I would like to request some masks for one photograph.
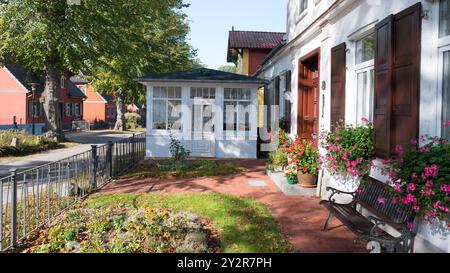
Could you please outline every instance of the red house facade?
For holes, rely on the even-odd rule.
[[[273,49],[277,48],[283,40],[286,34],[281,32],[242,31],[236,31],[233,29],[229,34],[227,58],[227,62],[232,62],[236,65],[238,74],[253,76],[258,72],[261,63]]]
[[[27,73],[23,66],[12,64],[6,64],[0,68],[0,125],[11,125],[15,122],[19,125],[40,124],[44,123],[44,111],[42,103],[39,101],[44,90],[44,82],[41,77]],[[69,73],[65,73],[61,78],[58,91],[59,111],[61,118],[63,130],[71,130],[73,121],[83,120],[83,101],[86,97],[81,90],[76,87],[74,83],[69,80]],[[33,88],[31,83],[35,83]]]
[[[112,127],[116,120],[116,106],[115,99],[113,95],[108,95],[103,92],[97,90],[86,80],[82,78],[76,77],[71,77],[71,81],[83,92],[86,98],[83,102],[83,116],[84,120],[90,124],[91,128],[96,129],[103,127]]]

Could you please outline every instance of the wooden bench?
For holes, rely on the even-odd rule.
[[[320,204],[329,210],[329,214],[324,226],[323,230],[327,231],[329,222],[334,216],[338,219],[353,232],[358,236],[358,240],[373,241],[378,242],[386,251],[391,253],[401,251],[406,253],[412,251],[415,232],[411,231],[407,226],[407,222],[414,222],[415,218],[414,214],[402,207],[393,203],[393,196],[388,187],[390,186],[373,179],[369,179],[361,193],[341,191],[327,186],[327,190],[332,192],[328,200],[321,201]],[[351,202],[347,204],[341,204],[337,203],[335,197],[340,194],[351,195],[353,198]],[[387,225],[397,230],[402,235],[395,237],[384,231],[379,227]],[[365,209],[374,216],[365,217],[357,210],[361,208]],[[386,199],[384,205],[378,201],[382,198]]]

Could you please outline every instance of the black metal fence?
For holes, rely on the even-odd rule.
[[[18,172],[11,170],[11,175],[0,179],[0,251],[16,246],[18,242],[28,236],[31,232],[49,222],[62,211],[68,208],[77,201],[102,187],[114,177],[122,174],[134,167],[145,158],[146,150],[145,134],[143,133],[117,142],[99,146],[93,145],[91,150],[54,162],[24,171]]]

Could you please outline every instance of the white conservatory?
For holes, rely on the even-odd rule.
[[[150,75],[136,80],[147,87],[147,157],[158,158],[165,158],[170,157],[170,141],[171,137],[181,140],[183,144],[191,153],[191,157],[228,158],[257,158],[257,142],[258,88],[266,82],[252,77],[202,68],[191,71]]]

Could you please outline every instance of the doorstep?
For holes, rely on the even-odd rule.
[[[266,172],[267,174],[279,189],[287,196],[315,196],[317,192],[316,188],[309,189],[307,188],[303,188],[299,185],[298,184],[292,185],[289,184],[284,176],[283,172],[276,172],[267,170]]]

